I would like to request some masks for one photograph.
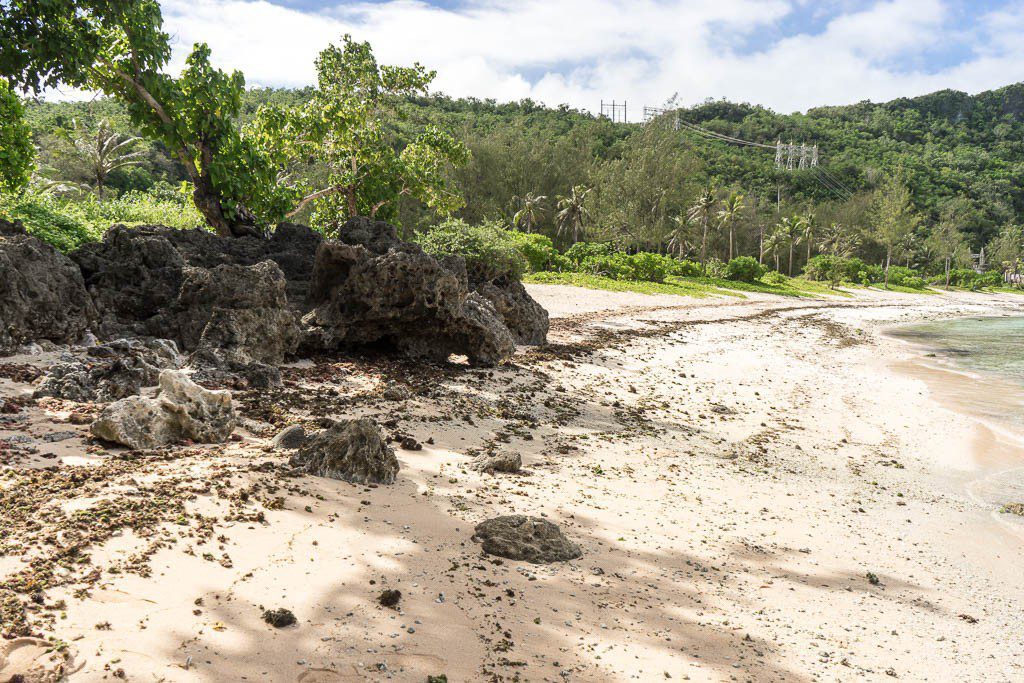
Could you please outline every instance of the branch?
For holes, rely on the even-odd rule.
[[[326,188],[310,194],[301,199],[295,209],[285,214],[285,218],[290,218],[296,215],[312,201],[341,192],[349,188],[349,185],[338,185]]]

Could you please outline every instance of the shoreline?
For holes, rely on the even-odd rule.
[[[86,511],[103,500],[147,501],[157,490],[184,513],[141,507],[152,520],[99,539],[88,551],[93,579],[75,566],[45,593],[47,608],[28,614],[38,628],[69,644],[76,681],[98,680],[122,670],[129,679],[193,682],[265,679],[319,683],[362,680],[420,681],[445,672],[449,680],[627,681],[652,679],[727,680],[905,679],[1010,680],[1024,676],[1024,655],[1004,646],[1006,633],[1020,633],[1024,539],[993,521],[993,510],[957,484],[982,470],[963,466],[979,446],[975,419],[941,405],[923,378],[903,375],[891,364],[912,354],[882,335],[883,326],[923,317],[1024,309],[1024,299],[870,294],[840,301],[754,297],[716,301],[529,286],[553,316],[550,345],[518,353],[513,365],[486,370],[347,356],[288,369],[283,390],[236,395],[247,421],[238,440],[222,447],[177,449],[167,457],[140,459],[90,445],[57,401],[32,410],[21,432],[43,447],[37,455],[13,456],[0,487],[29,493],[79,463],[97,473],[87,483],[55,489],[40,504],[42,529],[13,528],[27,551],[0,559],[0,578],[33,567],[62,535],[60,511]],[[329,479],[283,475],[288,454],[269,448],[269,439],[286,423],[319,415],[370,417],[422,443],[422,451],[395,449],[402,467],[394,486],[360,487]],[[554,566],[495,560],[471,540],[474,525],[484,519],[510,513],[546,516],[583,548],[583,558]],[[485,475],[467,467],[474,453],[518,451],[524,472]],[[260,620],[263,608],[292,609],[299,623],[276,630]],[[396,610],[375,603],[381,587],[400,588],[404,597]],[[381,398],[387,382],[399,382],[412,392],[403,402]],[[70,430],[79,435],[46,447],[44,434]],[[50,475],[31,480],[28,467],[57,465]],[[0,397],[28,387],[0,379]]]

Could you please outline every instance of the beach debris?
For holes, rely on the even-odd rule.
[[[377,424],[368,417],[342,421],[310,437],[291,459],[291,465],[311,474],[357,483],[390,484],[394,482],[399,469],[399,464],[393,449],[387,445]]]
[[[270,625],[276,628],[284,628],[296,624],[297,620],[293,612],[286,608],[277,608],[279,609],[265,610],[262,615],[263,620]]]
[[[497,472],[510,473],[517,473],[521,470],[522,464],[522,457],[520,453],[512,451],[503,451],[503,452],[492,454],[482,454],[472,461],[470,468],[480,472],[493,473]]]
[[[272,439],[271,444],[274,448],[283,449],[297,449],[307,442],[307,436],[305,430],[302,425],[290,425],[282,430]]]
[[[1001,508],[1001,512],[1005,514],[1012,514],[1020,516],[1024,516],[1024,503],[1018,503],[1010,503],[1006,504]]]
[[[385,387],[382,395],[385,399],[393,401],[401,401],[408,400],[412,394],[409,388],[402,384],[390,380]]]
[[[473,540],[480,542],[485,553],[509,559],[525,561],[535,564],[544,564],[575,559],[583,554],[578,545],[567,539],[559,527],[550,521],[537,517],[521,515],[507,515],[486,520],[475,527]]]
[[[53,644],[43,639],[31,637],[23,637],[0,642],[0,681],[15,683],[57,683],[64,680],[71,671],[72,659],[67,648],[55,648]]]
[[[181,371],[165,370],[159,374],[159,395],[155,398],[134,396],[122,399],[105,407],[91,427],[92,434],[102,440],[124,445],[134,449],[155,448],[176,443],[186,439],[199,443],[219,443],[227,440],[236,425],[236,415],[230,392],[206,390],[193,382]]]
[[[377,601],[382,607],[392,608],[396,607],[401,599],[402,595],[401,591],[397,589],[384,589],[379,595]]]
[[[879,577],[874,573],[870,571],[866,573],[866,578],[871,585],[876,586],[881,585],[881,581]]]

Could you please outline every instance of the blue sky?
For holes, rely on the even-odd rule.
[[[175,39],[178,64],[194,41],[207,41],[219,66],[243,69],[250,85],[295,86],[312,83],[315,53],[347,32],[372,43],[381,61],[402,64],[418,61],[438,72],[435,89],[456,96],[489,97],[504,101],[528,97],[553,105],[564,103],[593,111],[602,99],[627,100],[638,115],[643,105],[658,105],[677,92],[684,105],[719,97],[758,103],[786,113],[820,105],[917,95],[945,88],[977,92],[1024,80],[1024,0],[631,0],[382,0],[355,2],[313,0],[161,0],[166,24]]]

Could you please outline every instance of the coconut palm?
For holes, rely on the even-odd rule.
[[[536,195],[531,192],[522,197],[514,196],[513,201],[517,203],[520,207],[513,217],[513,224],[528,233],[532,233],[534,229],[540,222],[546,212],[544,204],[548,199],[546,195]]]
[[[771,231],[765,238],[763,244],[763,254],[768,254],[774,257],[776,271],[780,271],[780,251],[786,240],[784,234],[776,228]]]
[[[687,212],[687,216],[690,221],[700,226],[701,232],[701,238],[700,261],[702,274],[706,274],[706,257],[708,230],[710,219],[715,203],[714,191],[709,187],[702,192]]]
[[[125,137],[113,131],[108,121],[103,119],[94,132],[80,130],[74,142],[75,148],[88,165],[90,174],[94,181],[98,197],[103,198],[105,184],[110,173],[117,169],[141,163],[142,151],[130,151],[130,147],[142,139],[135,136]]]
[[[558,197],[556,220],[557,226],[557,235],[562,236],[571,235],[572,243],[578,242],[583,232],[584,224],[591,217],[586,206],[586,198],[592,189],[581,185],[577,185],[572,188],[570,195]]]
[[[848,231],[844,226],[839,223],[834,222],[824,229],[820,245],[825,251],[833,256],[844,258],[848,258],[853,255],[861,243],[860,237]]]
[[[722,208],[718,211],[719,227],[720,230],[727,230],[728,234],[728,257],[730,261],[733,257],[734,251],[733,247],[734,243],[734,229],[745,208],[744,199],[744,195],[733,191],[726,199],[722,201]]]
[[[778,233],[783,241],[788,246],[789,254],[788,276],[792,277],[793,267],[794,247],[801,242],[804,229],[803,217],[797,216],[791,217],[783,217],[776,226],[776,233]]]
[[[814,235],[816,228],[816,217],[813,211],[809,211],[805,215],[801,217],[802,221],[802,232],[801,237],[807,246],[807,261],[811,260],[812,252],[812,248],[814,240]]]
[[[692,249],[694,240],[693,227],[686,216],[681,215],[672,217],[673,228],[667,235],[669,248],[678,258],[682,258]]]

